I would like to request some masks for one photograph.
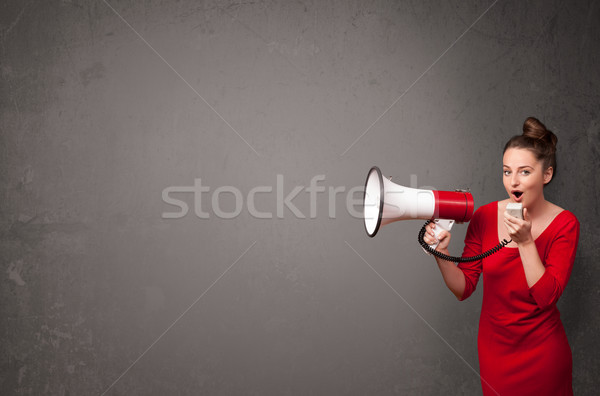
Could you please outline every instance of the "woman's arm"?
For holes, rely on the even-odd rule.
[[[580,233],[580,226],[575,216],[571,215],[564,221],[558,233],[554,238],[550,250],[543,264],[537,251],[537,247],[526,238],[522,238],[528,224],[521,225],[523,221],[519,219],[508,219],[504,221],[510,223],[509,232],[518,244],[527,282],[532,296],[541,308],[550,306],[558,301],[569,279],[574,262]],[[528,220],[525,209],[524,217]]]
[[[525,243],[518,244],[518,247],[528,287],[532,287],[544,274],[545,268],[541,260],[536,246],[534,241],[529,241]]]
[[[509,234],[513,241],[517,243],[526,278],[527,284],[530,288],[544,275],[545,269],[540,257],[534,240],[531,233],[531,222],[527,213],[526,207],[523,211],[523,220],[517,218],[510,215],[506,212],[504,214],[504,222]]]
[[[462,270],[457,267],[455,263],[435,257],[438,266],[440,270],[445,283],[449,290],[461,301],[465,288],[465,278]],[[445,231],[440,232],[439,238],[436,240],[433,230],[435,223],[430,223],[427,227],[427,231],[424,237],[424,241],[429,244],[435,243],[439,239],[439,244],[436,249],[436,250],[449,256],[448,246],[452,235],[449,232]]]

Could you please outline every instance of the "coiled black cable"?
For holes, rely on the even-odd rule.
[[[447,255],[438,251],[434,249],[428,244],[424,241],[424,237],[426,232],[426,226],[433,221],[429,220],[424,224],[418,235],[418,239],[419,243],[423,248],[427,252],[432,254],[437,257],[448,261],[460,263],[478,261],[483,259],[495,253],[513,241],[511,240],[508,241],[505,239],[496,246],[481,254],[475,256],[469,257],[456,257]]]

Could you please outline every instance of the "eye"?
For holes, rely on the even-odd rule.
[[[509,176],[511,172],[507,170],[504,170],[503,172],[505,176]]]
[[[526,176],[530,175],[531,172],[528,170],[523,170],[522,173],[525,177]]]

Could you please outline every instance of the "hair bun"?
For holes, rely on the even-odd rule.
[[[554,151],[556,149],[557,139],[556,135],[551,131],[546,128],[545,125],[536,118],[532,117],[528,117],[525,121],[523,125],[523,136],[531,138],[545,141],[551,145]]]

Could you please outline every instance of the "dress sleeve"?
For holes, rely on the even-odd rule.
[[[574,262],[579,238],[580,228],[578,220],[574,216],[561,228],[559,233],[552,240],[550,248],[546,257],[542,262],[545,267],[545,271],[541,278],[529,289],[531,295],[539,307],[543,309],[556,303],[561,295],[569,279]]]
[[[465,246],[463,252],[462,257],[468,257],[478,255],[482,253],[482,239],[481,228],[483,213],[480,208],[474,215],[468,227],[465,239]],[[469,297],[475,290],[482,270],[482,260],[477,260],[479,261],[458,264],[458,268],[461,269],[465,278],[465,288],[460,299],[462,301]]]

